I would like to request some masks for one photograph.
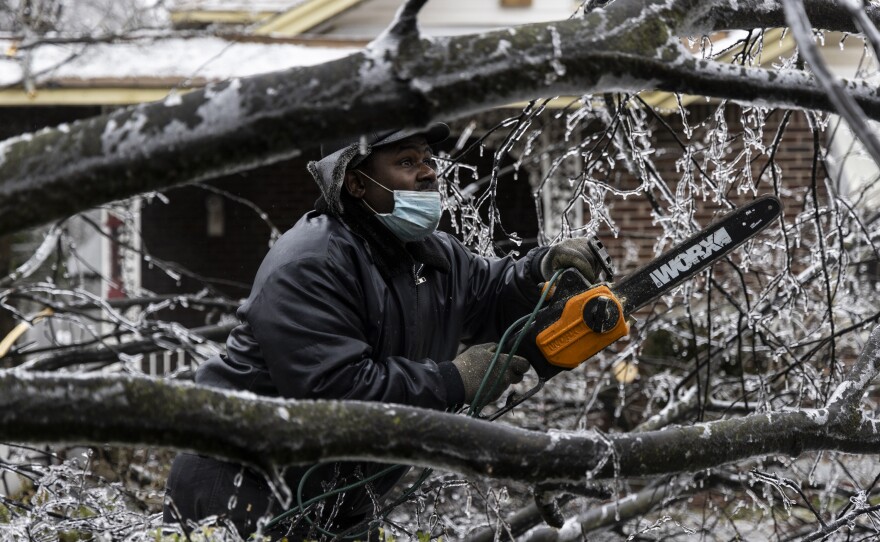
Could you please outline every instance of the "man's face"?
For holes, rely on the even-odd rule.
[[[438,190],[438,181],[434,168],[432,152],[424,136],[416,135],[375,149],[365,161],[356,169],[364,173],[389,190],[434,191]],[[393,211],[394,205],[393,194],[383,189],[357,171],[347,171],[345,179],[346,185],[352,195],[363,200],[378,213],[389,213]]]

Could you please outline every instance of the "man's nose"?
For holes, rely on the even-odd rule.
[[[425,181],[436,182],[437,178],[437,175],[432,162],[431,164],[422,162],[418,175],[418,179],[421,181]]]

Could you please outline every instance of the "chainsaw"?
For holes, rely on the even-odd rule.
[[[533,325],[528,329],[517,353],[529,360],[542,382],[564,371],[574,369],[614,342],[628,334],[630,317],[639,309],[693,277],[768,226],[782,211],[781,201],[773,196],[763,196],[731,212],[649,263],[616,283],[591,284],[575,269],[564,269],[548,293],[547,305],[536,313]],[[611,261],[601,243],[593,240],[591,247],[609,279],[613,276]]]

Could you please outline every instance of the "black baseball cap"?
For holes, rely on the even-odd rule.
[[[353,144],[365,143],[371,149],[389,144],[417,135],[423,135],[430,146],[448,139],[450,132],[449,126],[444,123],[435,123],[423,128],[407,129],[368,133],[359,138],[341,140],[329,144],[321,145],[321,154],[322,158],[326,157]],[[368,157],[369,153],[355,156],[348,164],[346,170],[356,167]]]

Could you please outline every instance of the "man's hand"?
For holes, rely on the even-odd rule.
[[[603,263],[597,253],[601,252],[607,258],[604,248],[598,240],[582,237],[565,239],[550,248],[544,256],[541,262],[541,273],[545,281],[549,280],[557,270],[572,267],[577,269],[591,285],[600,281],[600,273],[604,271],[607,276],[610,272],[610,259]],[[605,277],[606,281],[612,277]]]
[[[494,356],[497,345],[493,343],[471,346],[456,357],[452,362],[458,370],[463,382],[465,393],[465,402],[471,404],[474,400],[484,377]],[[520,382],[531,366],[525,358],[518,356],[513,356],[506,371],[502,371],[508,359],[508,354],[501,353],[495,365],[484,389],[480,402],[485,404],[497,400],[506,389],[512,384]]]

